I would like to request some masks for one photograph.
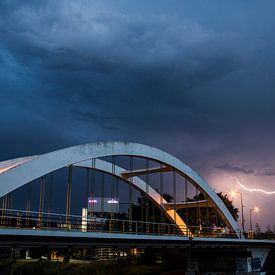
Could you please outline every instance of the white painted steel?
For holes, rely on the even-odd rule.
[[[0,197],[18,188],[23,185],[44,175],[69,165],[93,158],[115,155],[120,155],[139,156],[158,161],[166,165],[172,166],[174,168],[181,174],[188,177],[198,188],[210,198],[228,226],[238,232],[240,232],[239,226],[232,216],[231,214],[222,201],[211,187],[207,184],[205,180],[189,167],[177,158],[161,150],[142,144],[127,142],[99,142],[87,144],[79,145],[58,150],[37,156],[19,165],[0,173]],[[241,234],[237,234],[238,237],[243,235]]]

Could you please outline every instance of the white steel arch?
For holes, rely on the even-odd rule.
[[[158,161],[175,169],[182,175],[187,177],[205,194],[209,197],[219,213],[224,219],[228,227],[229,227],[238,232],[241,230],[229,211],[222,201],[211,187],[194,171],[180,160],[177,158],[161,150],[143,144],[127,142],[97,142],[70,147],[58,150],[37,156],[25,158],[16,159],[18,163],[15,161],[7,161],[11,166],[0,163],[2,169],[2,173],[0,169],[0,197],[22,186],[27,183],[36,179],[44,175],[69,165],[78,163],[93,158],[97,158],[114,155],[125,155],[142,157]],[[238,233],[237,237],[241,237]]]

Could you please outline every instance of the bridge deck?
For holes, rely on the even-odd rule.
[[[221,238],[206,238],[198,237],[190,238],[183,236],[157,235],[132,234],[93,232],[66,231],[62,230],[38,230],[24,229],[2,228],[0,231],[0,247],[15,246],[25,247],[36,246],[80,246],[89,247],[98,245],[113,246],[141,246],[145,247],[150,246],[185,247],[225,247],[229,248],[238,247],[258,247],[256,246],[265,247],[275,247],[275,240],[255,240],[243,239]]]

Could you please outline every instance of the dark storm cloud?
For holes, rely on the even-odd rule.
[[[232,166],[228,164],[224,164],[222,165],[216,166],[215,168],[231,172],[240,172],[246,174],[253,174],[254,172],[254,170],[241,167],[233,166]]]
[[[223,170],[227,172],[234,173],[240,173],[248,175],[263,176],[268,176],[272,177],[275,176],[275,172],[270,170],[266,170],[261,167],[256,170],[250,168],[244,167],[235,166],[228,164],[224,164],[214,167],[217,169]]]
[[[261,150],[266,151],[274,135],[274,64],[274,23],[268,19],[272,5],[264,10],[252,1],[248,12],[243,4],[235,5],[233,10],[226,8],[229,4],[216,4],[222,8],[215,24],[211,15],[216,12],[199,1],[193,4],[175,2],[173,8],[165,9],[165,3],[160,1],[157,9],[144,2],[129,8],[127,2],[119,1],[116,6],[113,2],[61,1],[1,1],[0,18],[0,85],[3,107],[0,119],[3,129],[14,138],[9,139],[7,134],[1,134],[1,144],[7,144],[3,158],[9,154],[18,134],[22,139],[22,150],[13,148],[23,154],[36,147],[37,140],[41,140],[40,151],[101,139],[130,139],[161,147],[186,158],[204,171],[208,166],[217,167],[222,156],[229,159],[242,149],[241,159],[250,161],[250,155],[256,154],[255,145],[261,141]],[[253,9],[266,13],[265,19],[256,23]]]
[[[85,105],[89,110],[96,102],[102,105],[108,103],[108,113],[118,113],[118,117],[125,126],[134,121],[139,124],[139,117],[144,118],[143,113],[147,115],[148,124],[140,123],[140,127],[151,127],[159,113],[159,109],[165,104],[168,112],[164,117],[168,120],[177,115],[173,110],[175,105],[182,110],[187,109],[187,116],[192,104],[192,95],[188,94],[188,90],[209,81],[221,78],[235,69],[238,65],[235,56],[231,51],[226,49],[226,53],[218,53],[209,45],[214,42],[211,34],[199,26],[168,18],[156,17],[145,18],[141,17],[133,18],[127,16],[121,19],[118,14],[111,13],[107,16],[88,18],[89,20],[75,16],[76,26],[70,26],[71,21],[70,12],[63,17],[61,10],[52,12],[54,7],[44,7],[40,9],[25,4],[21,9],[5,11],[11,15],[6,17],[8,28],[3,28],[2,42],[5,48],[14,59],[15,65],[25,66],[31,69],[35,77],[53,87],[43,92],[31,91],[38,94],[42,101],[44,96],[64,101],[65,105],[79,105],[79,112],[83,112],[82,117],[87,113]],[[132,117],[125,116],[123,112],[132,112]],[[140,104],[145,108],[145,112],[140,112]],[[47,19],[47,10],[51,15]],[[86,22],[90,28],[83,26]],[[83,42],[79,43],[79,35]],[[46,17],[41,19],[46,11]],[[154,111],[150,112],[152,107],[153,103]],[[207,47],[209,52],[204,52]]]
[[[263,172],[257,173],[257,175],[264,176],[273,176],[271,177],[275,176],[275,172],[273,171],[265,171]]]
[[[275,89],[275,1],[224,1],[214,0],[210,3],[202,0],[186,1],[123,1],[51,0],[47,1],[29,0],[1,0],[0,6],[0,159],[36,154],[76,144],[104,140],[122,140],[135,141],[161,148],[179,157],[206,178],[219,191],[227,192],[232,188],[240,188],[232,178],[238,176],[245,186],[273,190],[275,182],[275,127]],[[274,201],[267,202],[266,198],[246,193],[245,197],[246,209],[252,208],[256,202],[264,208],[266,203],[269,209]],[[272,213],[260,216],[268,222],[273,219]]]

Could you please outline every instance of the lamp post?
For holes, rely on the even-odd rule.
[[[233,191],[231,192],[233,193],[231,193],[234,198],[237,194],[240,195],[241,205],[241,216],[242,228],[243,233],[244,231],[244,217],[243,212],[244,208],[243,201],[243,197],[241,192]]]
[[[253,207],[255,208],[250,209],[250,230],[252,233],[252,213],[253,211],[258,212],[259,210],[259,208],[257,207]]]

